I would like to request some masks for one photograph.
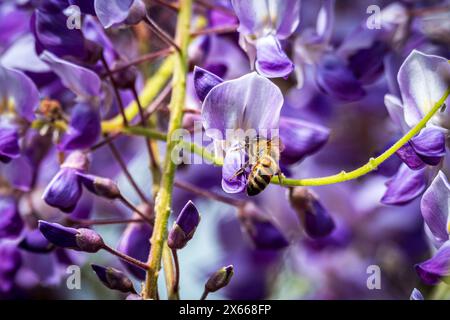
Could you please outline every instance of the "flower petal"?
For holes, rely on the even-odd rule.
[[[59,58],[51,53],[46,51],[41,54],[41,59],[46,62],[59,77],[65,86],[76,94],[85,98],[96,97],[100,96],[101,86],[101,81],[98,75],[94,72],[90,70]]]
[[[423,117],[444,94],[447,89],[450,76],[450,65],[445,58],[432,55],[427,55],[414,49],[401,66],[398,75],[398,81],[402,95],[402,99],[404,104],[405,119],[409,126],[413,126],[419,122]],[[445,114],[440,114],[432,121],[437,124],[442,123],[444,116],[448,121],[449,116],[446,112]]]
[[[195,66],[194,71],[194,84],[196,93],[199,99],[203,102],[207,95],[211,90],[213,88],[217,85],[223,82],[223,79],[208,71],[197,66]]]
[[[222,170],[222,187],[225,192],[230,193],[237,193],[241,192],[245,189],[246,185],[246,178],[245,173],[240,174],[236,174],[243,166],[245,162],[244,158],[245,156],[243,150],[229,150],[226,154],[224,160],[224,164]]]
[[[256,35],[262,35],[267,29],[271,29],[270,22],[270,15],[268,3],[267,1],[253,0],[232,0],[231,2],[234,10],[239,20],[239,26],[238,31],[246,36],[251,34]]]
[[[11,69],[0,66],[0,101],[5,101],[9,102],[11,100],[16,111],[21,117],[31,122],[33,121],[35,117],[34,112],[37,108],[39,104],[39,93],[35,85],[30,78],[27,77],[24,73]]]
[[[47,204],[51,206],[56,207],[65,212],[72,212],[75,208],[79,199],[80,199],[82,192],[81,184],[77,175],[76,170],[69,168],[62,168],[55,176],[50,182],[47,186],[42,197]]]
[[[258,38],[256,42],[256,58],[255,67],[258,72],[262,75],[270,78],[285,77],[291,73],[294,69],[294,65],[290,59],[287,56],[283,50],[280,43],[276,37],[272,35],[269,35],[264,37]]]
[[[424,300],[424,298],[422,294],[418,289],[414,288],[410,296],[410,300]]]
[[[99,20],[104,27],[107,28],[123,23],[128,17],[131,9],[135,2],[138,2],[134,0],[95,0],[95,11]]]
[[[431,127],[427,127],[422,130],[419,134],[411,139],[411,144],[414,149],[419,155],[424,157],[424,162],[428,158],[439,158],[445,156],[445,134],[440,129]]]
[[[205,98],[202,108],[202,112],[203,124],[207,135],[214,139],[223,140],[226,136],[226,129],[243,129],[266,130],[277,129],[279,124],[279,115],[284,100],[280,89],[269,80],[253,72],[237,79],[224,82],[214,87]],[[211,129],[216,129],[214,133]]]
[[[447,222],[449,213],[450,186],[446,177],[442,171],[439,171],[438,175],[434,179],[429,187],[424,194],[421,201],[421,211],[425,222],[435,239],[435,243],[441,244],[449,239]]]
[[[396,151],[396,155],[411,169],[413,170],[417,170],[422,168],[426,165],[425,164],[419,155],[417,154],[412,145],[411,142],[406,143],[406,144]]]
[[[101,129],[99,112],[93,107],[85,103],[79,103],[74,108],[72,112],[69,128],[58,146],[60,150],[68,151],[87,148],[93,145],[97,140],[100,135]]]
[[[281,1],[273,0],[268,1],[271,20],[274,21],[275,28],[278,39],[284,39],[290,36],[297,28],[299,24],[300,20],[300,8],[301,0],[285,0]]]
[[[13,128],[4,127],[0,129],[0,162],[7,163],[14,159],[18,158],[20,155],[20,150],[18,140],[19,139],[17,129]]]
[[[362,99],[366,93],[359,82],[351,71],[340,58],[332,54],[326,54],[321,59],[317,67],[317,76],[316,80],[320,89],[331,96],[344,101],[356,101]]]
[[[395,176],[386,182],[387,189],[381,200],[382,203],[390,205],[402,205],[407,203],[411,201],[417,197],[425,190],[427,181],[426,176],[425,168],[418,170],[412,170],[407,167],[406,164],[402,164],[399,169]]]
[[[280,161],[284,164],[291,165],[301,160],[306,156],[310,155],[318,151],[328,141],[329,135],[329,131],[327,128],[305,121],[293,118],[285,117],[280,117],[280,139],[284,147],[283,151],[281,153]]]
[[[23,228],[23,222],[18,211],[17,205],[15,200],[12,197],[2,196],[0,198],[0,239],[11,238],[16,238],[21,232]]]
[[[421,263],[415,266],[416,271],[423,282],[429,285],[434,285],[438,284],[441,279],[446,277],[450,275],[450,243],[446,242],[436,253],[432,258]]]

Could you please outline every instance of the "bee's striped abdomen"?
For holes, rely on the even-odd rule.
[[[270,182],[272,177],[276,174],[278,166],[275,162],[270,156],[266,155],[267,156],[262,156],[252,168],[248,180],[247,189],[247,193],[250,197],[258,194],[265,189]]]

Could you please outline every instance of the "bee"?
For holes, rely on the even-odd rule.
[[[247,168],[251,168],[248,176],[246,190],[248,196],[255,196],[262,192],[270,183],[273,176],[277,175],[280,181],[280,185],[282,183],[281,178],[282,174],[278,164],[283,146],[278,136],[269,140],[257,136],[255,139],[251,140],[247,138],[245,145],[246,153],[249,159],[244,166],[235,173],[235,176],[244,173]]]

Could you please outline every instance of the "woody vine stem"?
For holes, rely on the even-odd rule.
[[[165,241],[167,237],[167,226],[169,217],[171,212],[172,194],[176,165],[171,159],[172,150],[177,146],[178,141],[173,139],[167,139],[165,158],[163,162],[162,175],[159,191],[155,201],[155,220],[154,229],[151,240],[151,248],[148,261],[149,266],[143,291],[143,299],[157,299],[157,286],[158,274],[161,267],[161,260]],[[168,137],[171,137],[174,132],[181,127],[182,122],[185,99],[186,78],[188,66],[188,57],[187,52],[190,35],[190,23],[192,11],[192,0],[181,0],[176,30],[176,36],[175,40],[180,50],[174,53],[173,89],[170,104],[170,118],[168,132]]]

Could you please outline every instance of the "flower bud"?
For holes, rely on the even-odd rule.
[[[107,287],[113,290],[117,290],[126,293],[131,293],[135,294],[136,292],[134,288],[131,280],[122,272],[114,268],[110,267],[105,267],[93,264],[91,266],[94,271],[102,283]]]
[[[82,190],[78,175],[78,173],[86,171],[89,165],[89,161],[86,155],[78,150],[69,155],[61,166],[61,168],[46,187],[42,197],[45,202],[50,206],[58,208],[64,212],[68,213],[74,210],[82,194]]]
[[[200,216],[198,211],[192,201],[188,201],[188,202],[182,210],[178,217],[171,230],[168,237],[168,246],[173,249],[180,249],[186,246],[187,242],[192,238],[197,227],[200,221]]]
[[[47,253],[52,251],[56,247],[46,239],[38,228],[34,230],[28,231],[24,237],[19,244],[20,248],[30,252],[37,253]]]
[[[252,202],[247,202],[245,206],[239,209],[238,214],[242,229],[245,231],[256,248],[261,249],[272,249],[274,250],[281,249],[289,245],[289,243],[284,235],[265,213]]]
[[[127,89],[134,88],[138,73],[138,70],[136,66],[132,65],[125,68],[126,62],[122,60],[116,60],[113,64],[111,70],[120,69],[112,75],[117,86],[123,89]]]
[[[334,230],[335,224],[332,218],[328,212],[319,201],[316,195],[307,188],[303,187],[294,187],[289,190],[289,200],[292,207],[297,213],[301,221],[303,222],[306,233],[313,238],[319,238],[327,236]]]
[[[89,174],[79,173],[78,175],[82,183],[89,191],[98,196],[103,197],[109,199],[116,199],[120,197],[121,193],[117,185],[113,180]]]
[[[215,272],[208,280],[205,286],[206,291],[209,292],[215,292],[224,287],[228,285],[234,273],[234,269],[232,265],[231,265],[224,267]]]
[[[104,244],[103,240],[99,234],[92,230],[83,228],[77,229],[63,226],[56,223],[51,223],[40,220],[39,223],[39,229],[47,240],[57,246],[92,253],[96,252],[103,248]]]

